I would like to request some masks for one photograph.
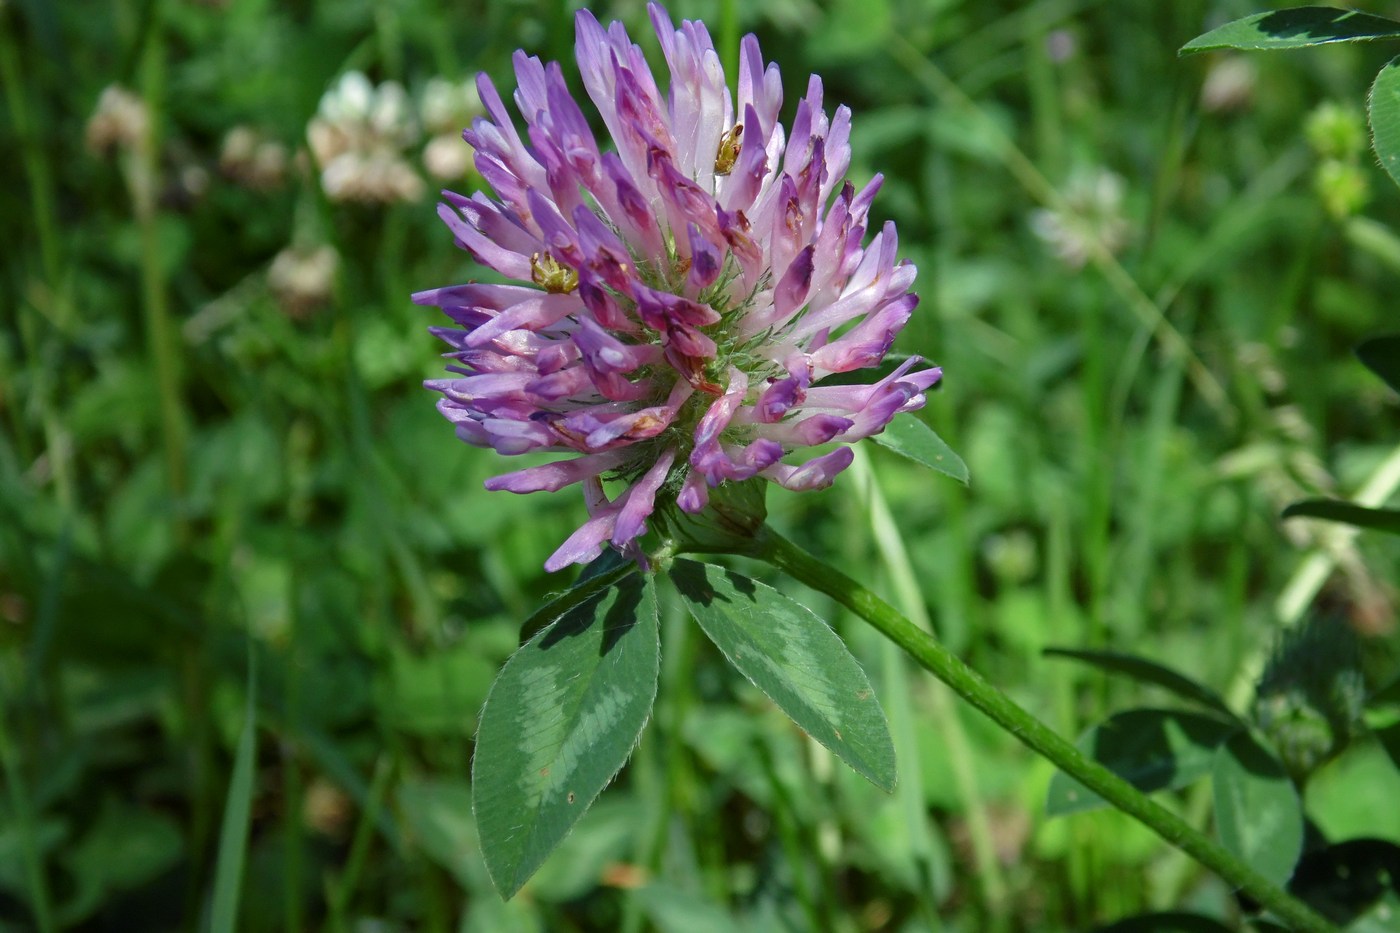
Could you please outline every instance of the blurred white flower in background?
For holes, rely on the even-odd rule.
[[[222,142],[219,159],[219,168],[224,175],[245,187],[258,191],[275,190],[285,184],[291,160],[288,149],[281,141],[270,138],[255,128],[241,123],[229,130]]]
[[[321,97],[317,114],[308,125],[307,136],[313,156],[321,171],[321,185],[331,200],[382,203],[420,200],[426,192],[424,183],[405,158],[405,152],[422,137],[411,101],[402,86],[393,80],[374,86],[363,73],[353,71],[347,73]]]
[[[117,150],[133,150],[147,141],[150,124],[149,112],[143,99],[125,88],[114,84],[104,88],[99,97],[96,106],[85,127],[85,141],[88,149],[96,155],[105,156]]]
[[[455,83],[439,78],[433,78],[426,83],[420,98],[420,120],[430,138],[423,152],[424,166],[430,174],[441,180],[459,180],[472,171],[474,150],[462,140],[462,133],[474,118],[485,114],[474,82]]]
[[[305,316],[328,302],[332,296],[335,275],[339,262],[338,254],[332,247],[325,245],[308,246],[290,245],[277,254],[270,267],[267,276],[268,286],[279,305],[289,316],[296,318]]]
[[[1201,108],[1207,112],[1218,113],[1245,110],[1252,104],[1258,79],[1257,65],[1249,57],[1241,55],[1219,57],[1211,65],[1206,75],[1200,94]]]
[[[1131,228],[1122,211],[1126,187],[1122,177],[1104,168],[1097,167],[1079,171],[1071,176],[1062,191],[1064,210],[1044,208],[1033,211],[1029,222],[1032,232],[1052,249],[1056,256],[1070,268],[1081,269],[1095,252],[1095,244],[1099,243],[1110,253],[1116,254],[1126,246],[1130,238]]]

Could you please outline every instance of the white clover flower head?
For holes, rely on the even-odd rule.
[[[1032,211],[1029,221],[1030,229],[1066,265],[1073,269],[1082,268],[1101,246],[1111,254],[1118,254],[1130,241],[1132,229],[1123,212],[1126,189],[1123,178],[1106,168],[1096,167],[1077,171],[1071,175],[1063,190],[1064,210],[1045,208]]]
[[[400,83],[390,81],[374,86],[364,74],[356,71],[348,72],[322,96],[318,110],[307,129],[308,144],[321,170],[321,184],[332,200],[383,203],[419,200],[425,193],[424,183],[405,158],[405,151],[422,137],[413,104]]]
[[[119,85],[113,84],[105,87],[100,94],[96,106],[85,127],[85,143],[90,152],[99,155],[106,155],[116,150],[132,151],[145,143],[150,129],[150,116],[145,101],[139,96]]]

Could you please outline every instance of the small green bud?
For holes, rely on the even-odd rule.
[[[1369,180],[1359,165],[1353,162],[1345,162],[1334,159],[1326,159],[1318,165],[1315,176],[1315,188],[1329,214],[1336,220],[1344,220],[1358,213],[1370,199]]]
[[[1360,109],[1330,101],[1321,104],[1310,113],[1305,122],[1305,135],[1315,152],[1324,159],[1354,160],[1366,149],[1368,138],[1365,121]]]

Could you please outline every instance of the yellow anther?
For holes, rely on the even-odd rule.
[[[723,176],[731,172],[738,159],[743,131],[743,124],[737,124],[723,135],[719,144],[714,170],[716,175]]]
[[[578,275],[575,270],[558,262],[553,256],[536,252],[531,257],[531,275],[533,282],[552,294],[564,294],[574,291],[578,285]]]

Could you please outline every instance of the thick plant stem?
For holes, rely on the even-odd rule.
[[[1302,902],[1282,890],[1238,858],[1101,765],[1093,761],[981,677],[935,639],[853,579],[816,558],[765,526],[757,535],[747,555],[766,562],[843,604],[904,650],[914,660],[1023,743],[1113,805],[1134,818],[1214,872],[1299,931],[1332,931],[1336,928]]]

